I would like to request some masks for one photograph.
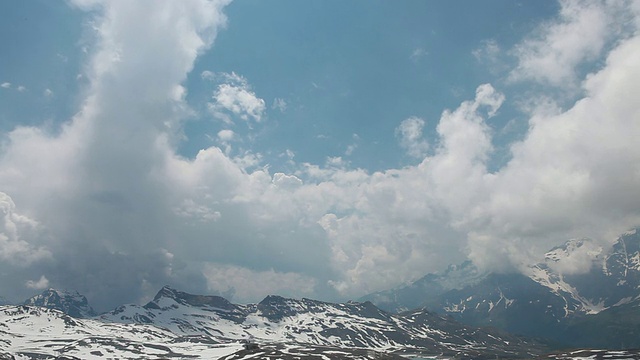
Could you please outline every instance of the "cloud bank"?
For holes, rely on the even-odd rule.
[[[75,1],[95,17],[95,46],[86,70],[90,83],[84,103],[75,116],[54,132],[39,127],[19,127],[6,134],[0,153],[0,259],[0,291],[20,297],[44,286],[71,288],[86,294],[98,310],[148,297],[166,282],[189,291],[230,294],[237,301],[254,301],[271,292],[328,299],[344,299],[397,285],[466,258],[483,267],[509,271],[536,260],[541,252],[572,237],[590,236],[605,244],[616,235],[640,223],[640,103],[640,37],[637,33],[640,6],[635,2],[614,3],[564,1],[559,19],[515,47],[514,81],[536,81],[543,86],[557,86],[573,78],[584,95],[567,109],[553,103],[540,93],[536,103],[548,105],[529,108],[529,128],[523,139],[510,145],[511,159],[495,172],[486,167],[493,151],[491,119],[510,98],[490,84],[479,84],[474,97],[443,113],[437,121],[437,141],[427,146],[421,135],[424,120],[418,118],[398,119],[398,141],[419,163],[405,167],[370,173],[335,158],[322,165],[292,162],[296,170],[291,173],[271,173],[259,154],[245,153],[239,158],[216,146],[203,149],[192,159],[177,154],[183,123],[191,112],[183,84],[199,54],[209,49],[226,20],[222,11],[227,1]],[[265,104],[243,78],[234,74],[213,93],[210,109],[228,121],[264,121]],[[591,34],[602,41],[565,48],[559,43],[593,20],[600,24]],[[582,78],[576,69],[583,59],[603,58],[603,65]],[[633,16],[632,29],[609,27],[611,16]],[[231,129],[218,132],[219,141],[229,143],[237,136]],[[549,72],[537,73],[537,64],[552,64]]]

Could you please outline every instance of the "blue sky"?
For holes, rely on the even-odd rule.
[[[0,228],[0,294],[14,300],[48,286],[78,289],[104,310],[121,302],[141,302],[167,283],[188,291],[223,294],[235,301],[255,301],[270,293],[340,301],[395,286],[469,258],[485,268],[514,272],[539,259],[545,250],[572,237],[592,237],[606,247],[618,233],[640,224],[640,154],[634,145],[640,130],[640,113],[631,94],[638,92],[638,2],[557,1],[232,1],[138,2],[86,0],[58,1],[0,2],[0,136],[0,193],[5,225]],[[584,263],[562,269],[585,269]]]

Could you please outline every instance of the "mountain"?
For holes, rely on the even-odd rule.
[[[425,307],[442,314],[449,315],[462,322],[476,326],[492,326],[511,332],[530,336],[550,338],[574,346],[591,346],[596,339],[599,346],[616,348],[629,347],[640,347],[638,325],[637,306],[640,302],[640,231],[634,230],[619,237],[613,246],[606,251],[589,239],[574,239],[547,252],[543,261],[530,267],[521,273],[509,274],[483,273],[468,262],[456,267],[451,267],[441,274],[430,274],[409,285],[369,295],[360,300],[371,301],[382,308],[391,311],[413,307]],[[586,271],[571,273],[571,269],[581,265]],[[604,328],[610,329],[605,337],[599,335]],[[623,321],[617,317],[622,314],[628,314]]]
[[[366,359],[379,359],[398,360],[416,357],[416,348],[395,354],[378,351],[374,349],[307,344],[290,341],[264,342],[248,344],[236,341],[222,341],[218,338],[206,335],[181,335],[154,325],[104,322],[97,319],[76,319],[58,310],[34,306],[0,306],[0,359],[12,360],[19,359],[49,359],[74,360],[96,358],[127,359],[222,359],[226,360],[255,359],[309,360]],[[575,350],[537,356],[536,359],[628,359],[639,358],[640,351]],[[469,358],[478,359],[500,357],[499,353],[491,356],[485,351],[484,356],[477,354],[484,349],[469,346],[464,353],[454,356],[447,354],[436,354],[428,358]],[[280,307],[280,299],[276,299],[276,304]],[[505,343],[512,339],[501,338]],[[417,317],[409,317],[419,322]],[[425,313],[413,313],[418,316]]]
[[[177,335],[167,330],[148,325],[108,323],[93,319],[82,319],[74,318],[56,309],[34,306],[21,305],[0,307],[0,359],[82,359],[106,357],[116,359],[139,359],[143,358],[164,359],[214,359],[234,353],[242,349],[241,343],[221,343],[215,339],[206,337]]]
[[[399,360],[404,359],[398,355],[376,352],[365,349],[347,349],[328,346],[316,346],[291,343],[275,343],[246,348],[242,342],[222,342],[213,337],[202,335],[185,336],[176,334],[170,331],[150,325],[113,323],[104,322],[94,319],[76,319],[58,310],[32,306],[0,306],[0,359],[47,359],[74,360],[100,358],[123,359],[237,359],[245,357],[249,358],[294,360],[295,359],[378,359]]]
[[[361,303],[353,302],[337,304],[307,299],[295,300],[272,295],[267,297],[258,304],[240,305],[232,304],[222,297],[193,295],[165,287],[145,306],[125,305],[99,317],[101,321],[117,323],[149,324],[170,330],[175,334],[212,336],[225,342],[242,340],[250,338],[262,343],[279,343],[302,344],[318,347],[336,347],[344,349],[360,348],[387,353],[411,353],[427,355],[444,355],[462,358],[493,358],[497,356],[513,358],[531,357],[546,348],[539,343],[495,331],[464,326],[450,318],[440,316],[425,310],[417,310],[395,315],[384,312],[369,302]]]
[[[255,357],[269,359],[403,359],[400,355],[433,356],[462,359],[515,358],[531,358],[549,350],[542,344],[496,331],[465,326],[448,317],[443,317],[424,310],[416,310],[400,314],[388,314],[369,302],[330,303],[308,299],[292,299],[271,295],[256,304],[238,305],[218,296],[194,295],[164,286],[151,301],[143,306],[135,305],[123,305],[108,313],[88,319],[75,305],[79,303],[90,309],[83,296],[51,290],[26,301],[37,305],[0,306],[0,359],[41,359],[48,358],[81,359],[95,357],[127,359],[147,358],[206,359],[214,358],[235,359]],[[57,307],[82,315],[75,317],[61,311]]]
[[[489,274],[486,272],[481,272],[471,261],[467,261],[459,265],[450,265],[448,269],[442,273],[435,273],[429,274],[410,284],[393,289],[370,294],[363,297],[358,301],[370,301],[380,308],[390,312],[398,313],[409,310],[424,307],[428,304],[431,294],[443,294],[456,289],[461,289],[482,282]]]
[[[38,306],[62,311],[64,313],[76,318],[86,318],[95,316],[96,312],[91,307],[88,303],[86,297],[76,292],[72,292],[57,290],[50,288],[40,294],[28,299],[24,303],[24,305]]]

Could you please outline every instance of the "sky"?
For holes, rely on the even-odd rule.
[[[544,252],[573,238],[590,238],[606,249],[619,234],[640,225],[640,29],[640,1],[518,1],[506,0],[470,1],[204,0],[67,0],[0,1],[0,296],[18,302],[49,287],[80,291],[99,312],[124,303],[143,303],[166,284],[191,293],[222,295],[235,302],[256,302],[268,294],[342,301],[404,284],[468,259],[488,271],[518,271],[540,260]],[[563,264],[564,272],[586,271],[585,264]]]

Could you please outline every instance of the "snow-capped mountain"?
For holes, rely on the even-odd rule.
[[[80,359],[101,358],[124,359],[215,359],[239,351],[243,346],[239,343],[220,343],[214,339],[206,337],[190,337],[175,334],[167,330],[148,325],[109,323],[93,319],[80,319],[74,318],[58,310],[34,306],[21,305],[0,307],[0,359]]]
[[[407,286],[366,296],[361,300],[369,300],[384,309],[394,311],[408,307],[425,307],[439,313],[450,315],[463,322],[477,326],[494,326],[514,333],[551,338],[574,345],[587,345],[586,323],[593,321],[603,326],[613,318],[605,314],[634,308],[640,304],[640,231],[634,230],[619,237],[613,247],[607,250],[587,239],[570,240],[565,244],[549,251],[542,262],[531,266],[521,273],[509,274],[480,273],[471,262],[450,268],[442,274],[430,274]],[[619,341],[604,343],[600,346],[640,346],[640,338],[623,344]],[[612,327],[612,340],[619,333],[629,332],[627,327]],[[639,325],[626,324],[636,329]],[[573,335],[579,331],[583,336]]]
[[[64,313],[76,318],[85,318],[97,315],[84,296],[75,291],[74,292],[57,290],[50,288],[40,294],[28,299],[24,303],[24,305],[38,306],[62,311]]]
[[[423,310],[417,310],[397,315],[386,313],[369,302],[336,304],[307,299],[295,300],[272,295],[257,304],[235,305],[221,297],[189,294],[164,286],[152,301],[143,306],[125,305],[105,314],[91,318],[76,318],[55,309],[38,306],[26,305],[0,307],[0,359],[29,358],[35,359],[61,357],[68,359],[99,357],[124,359],[145,358],[247,358],[251,357],[289,359],[300,358],[317,359],[401,359],[400,355],[435,355],[450,358],[530,358],[547,351],[547,347],[536,342],[494,331],[474,328]],[[260,344],[256,347],[242,347],[245,341]]]
[[[149,324],[168,329],[177,334],[190,335],[203,334],[227,341],[240,341],[249,337],[264,343],[284,343],[305,344],[322,347],[359,348],[389,353],[398,352],[433,354],[444,354],[461,357],[526,357],[540,352],[540,344],[502,333],[465,326],[449,318],[442,317],[424,310],[417,310],[397,315],[386,313],[369,302],[336,304],[307,299],[296,300],[270,295],[258,304],[235,305],[220,297],[193,295],[164,287],[151,302],[143,306],[125,305],[99,317],[101,321],[128,323]]]

